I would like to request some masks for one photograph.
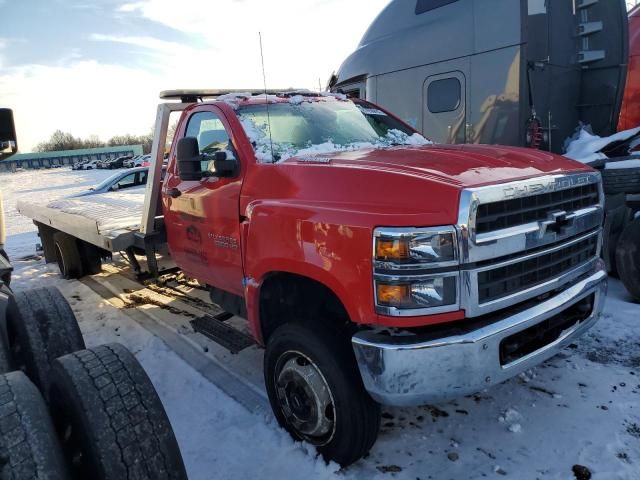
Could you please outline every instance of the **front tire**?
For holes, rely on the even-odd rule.
[[[376,441],[380,423],[380,407],[365,391],[348,338],[340,341],[326,329],[295,324],[287,324],[278,328],[269,338],[265,353],[264,370],[265,382],[271,406],[278,422],[295,440],[308,442],[315,446],[327,461],[334,461],[343,466],[347,466],[366,455]]]

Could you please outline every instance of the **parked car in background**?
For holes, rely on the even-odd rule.
[[[149,166],[150,164],[151,155],[147,154],[148,155],[141,155],[137,156],[125,161],[123,165],[126,168],[132,168],[136,167]]]
[[[105,168],[112,169],[116,169],[123,168],[124,164],[124,162],[132,158],[131,156],[120,156],[120,157],[113,159],[109,162],[108,163]]]
[[[96,168],[103,169],[103,168],[107,168],[106,165],[112,160],[111,158],[107,158],[103,160],[98,160],[98,163],[96,163]]]
[[[132,170],[121,171],[109,177],[96,186],[91,188],[88,190],[70,196],[69,198],[76,198],[85,196],[122,190],[146,185],[149,167],[139,167]],[[163,168],[162,177],[163,178],[167,168]]]
[[[78,161],[72,164],[72,170],[80,170],[82,166],[89,162],[89,160],[86,159]]]
[[[133,168],[134,166],[135,161],[139,158],[143,156],[144,155],[137,155],[125,161],[124,160],[123,166],[126,168]]]
[[[98,160],[91,160],[85,163],[84,163],[78,167],[78,170],[88,170],[97,169],[98,167]]]

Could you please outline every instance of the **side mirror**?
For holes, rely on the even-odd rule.
[[[214,161],[213,159],[216,175],[216,176],[221,177],[233,177],[237,176],[238,172],[238,163],[235,158],[229,159],[226,151],[219,151],[214,153]]]
[[[0,160],[7,158],[16,153],[18,149],[13,114],[12,110],[8,109],[0,109]]]
[[[117,184],[115,184],[110,187],[111,192],[112,191],[118,191],[119,189],[119,185]]]
[[[178,174],[183,181],[196,181],[202,179],[203,175],[201,168],[201,162],[203,158],[199,151],[198,140],[194,137],[186,137],[179,140],[177,146],[177,166]]]

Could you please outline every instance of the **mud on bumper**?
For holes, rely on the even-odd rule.
[[[600,261],[597,267],[586,276],[560,293],[498,317],[471,322],[463,327],[448,327],[444,330],[429,330],[418,335],[394,336],[368,331],[359,332],[351,339],[365,388],[376,401],[385,405],[402,406],[422,405],[471,394],[500,383],[549,359],[592,327],[601,316],[607,289],[607,275]]]

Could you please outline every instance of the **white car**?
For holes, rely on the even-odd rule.
[[[79,167],[80,170],[88,170],[97,169],[98,161],[99,160],[92,160],[84,164]]]

